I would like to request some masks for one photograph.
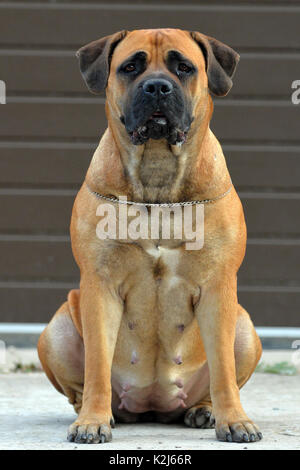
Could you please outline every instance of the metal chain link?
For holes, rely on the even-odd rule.
[[[147,207],[166,207],[187,206],[199,204],[208,204],[213,203],[229,194],[233,186],[232,182],[228,190],[214,198],[201,200],[189,201],[170,203],[149,203],[121,200],[116,197],[108,197],[101,194],[91,189],[87,183],[86,184],[88,190],[97,197],[111,202],[122,204],[133,205],[137,205]]]

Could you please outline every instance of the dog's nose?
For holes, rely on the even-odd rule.
[[[146,95],[149,95],[155,97],[163,97],[172,93],[173,89],[173,87],[172,83],[168,81],[169,80],[154,78],[156,79],[149,79],[144,82],[143,86],[143,90]]]

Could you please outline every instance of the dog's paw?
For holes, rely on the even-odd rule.
[[[75,421],[69,428],[67,440],[70,442],[92,444],[106,443],[112,441],[111,426],[114,427],[114,422],[112,417],[110,425],[102,423],[97,423],[93,422],[86,424],[81,424]]]
[[[216,424],[216,433],[217,439],[221,441],[234,442],[255,442],[261,440],[263,436],[258,427],[254,423],[249,420],[242,420],[237,422],[229,423],[224,422]]]
[[[208,405],[197,405],[187,410],[185,414],[184,422],[187,426],[195,428],[213,428],[215,423],[214,415],[213,417],[212,412],[212,408]]]

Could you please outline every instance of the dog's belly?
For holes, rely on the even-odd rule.
[[[170,412],[185,407],[184,400],[186,397],[186,392],[181,389],[168,390],[158,383],[154,383],[143,388],[132,386],[125,384],[122,385],[116,381],[114,390],[116,393],[116,397],[115,404],[116,408],[115,412],[119,410],[125,410],[134,413],[142,413],[150,411],[165,412]]]
[[[141,386],[132,385],[132,382],[139,383],[138,375],[132,374],[131,379],[126,382],[119,380],[113,374],[112,383],[114,393],[113,406],[113,412],[117,415],[119,410],[125,410],[131,413],[142,413],[150,411],[154,411],[162,413],[169,413],[175,411],[181,412],[197,403],[203,397],[207,395],[209,388],[209,376],[207,363],[205,361],[193,374],[187,374],[186,371],[179,374],[170,374],[163,377],[158,377],[156,382],[149,385]]]
[[[208,369],[203,365],[206,360],[204,349],[197,321],[195,317],[193,303],[199,299],[199,288],[181,275],[181,271],[175,249],[167,253],[167,262],[162,262],[153,270],[143,270],[143,277],[138,274],[131,287],[126,293],[123,317],[119,332],[114,358],[112,372],[112,384],[115,394],[118,398],[116,402],[119,409],[124,409],[130,412],[139,413],[150,411],[167,412],[192,406],[203,391],[207,389],[208,379]]]

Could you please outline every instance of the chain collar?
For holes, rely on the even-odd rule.
[[[139,202],[123,200],[116,197],[108,197],[101,194],[97,192],[92,190],[87,183],[85,183],[88,189],[92,194],[101,199],[111,202],[115,203],[131,205],[135,205],[147,207],[167,207],[186,206],[190,206],[200,204],[210,204],[215,202],[223,198],[229,194],[233,186],[231,181],[230,187],[225,192],[220,195],[216,196],[215,198],[200,200],[188,201],[171,203],[159,203]]]

